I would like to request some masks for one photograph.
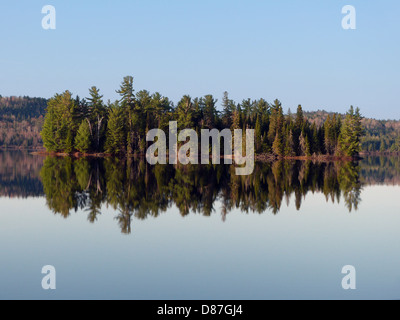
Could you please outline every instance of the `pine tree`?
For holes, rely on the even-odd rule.
[[[260,116],[257,116],[257,118],[255,128],[255,148],[257,153],[261,152],[262,142],[262,134],[261,127]]]
[[[290,157],[292,157],[296,155],[295,150],[293,137],[293,133],[292,130],[287,129],[289,130],[287,134],[285,145],[285,153],[284,151],[285,156]]]
[[[75,149],[81,152],[82,153],[87,153],[89,150],[91,145],[90,132],[89,124],[87,119],[83,120],[78,130],[77,134],[75,138]]]
[[[43,142],[44,146],[48,152],[54,152],[58,150],[58,145],[55,138],[56,131],[57,129],[55,125],[56,120],[55,118],[55,114],[52,108],[50,102],[49,104],[45,118],[42,131],[41,130],[41,135]]]
[[[267,136],[270,143],[270,145],[272,145],[275,139],[277,130],[279,130],[279,115],[281,110],[281,105],[280,101],[276,99],[271,107],[271,114],[269,123],[269,127],[268,134]]]
[[[186,129],[194,129],[194,120],[193,122],[194,114],[194,110],[192,100],[190,96],[186,95],[185,95],[178,104],[178,105],[175,111],[176,116],[175,117],[178,123],[178,128],[179,130]]]
[[[317,127],[314,122],[311,127],[311,134],[312,138],[311,147],[311,153],[314,154],[320,154],[319,138],[318,133]]]
[[[94,86],[88,90],[91,97],[87,98],[88,102],[89,113],[88,118],[89,122],[88,124],[91,137],[91,141],[94,148],[97,152],[101,151],[101,143],[103,139],[103,131],[104,126],[103,126],[106,115],[106,109],[102,100],[103,96],[99,94],[99,89]]]
[[[296,116],[295,125],[295,129],[299,131],[300,132],[303,128],[304,122],[305,122],[303,110],[301,105],[298,105]]]
[[[124,109],[118,105],[118,101],[110,108],[109,115],[108,125],[106,137],[105,152],[111,154],[122,154],[126,153],[126,130]]]
[[[203,108],[204,124],[204,128],[211,129],[215,128],[217,115],[218,113],[216,109],[216,106],[217,100],[214,99],[212,95],[206,95],[203,100]]]
[[[224,128],[230,128],[232,124],[232,114],[234,110],[233,109],[233,104],[231,100],[229,100],[229,97],[228,92],[225,91],[224,94],[222,102],[222,109],[223,107],[222,116],[222,124]]]
[[[310,154],[310,146],[308,138],[304,133],[305,132],[301,132],[300,138],[299,138],[300,156],[309,156]]]
[[[278,156],[282,156],[283,154],[283,147],[282,136],[279,130],[278,132],[277,130],[276,135],[272,146],[272,150],[274,154]]]
[[[135,103],[136,99],[134,92],[133,85],[133,76],[126,76],[121,84],[120,89],[116,91],[121,97],[120,103],[125,115],[127,122],[126,143],[127,141],[127,153],[131,154],[137,149],[139,149],[139,132],[141,128],[141,122],[142,116],[140,113],[141,110],[137,107]]]
[[[357,156],[361,150],[361,138],[364,133],[364,130],[361,123],[362,118],[358,107],[355,112],[353,106],[351,106],[349,111],[347,112],[346,117],[341,130],[339,138],[339,144],[340,152],[344,155],[351,157]]]
[[[324,126],[325,130],[325,148],[327,153],[331,155],[333,155],[336,151],[338,149],[339,137],[341,129],[341,121],[340,116],[337,117],[335,113],[331,118],[329,114]]]
[[[76,133],[77,125],[74,121],[77,113],[75,100],[72,99],[72,94],[68,91],[66,91],[62,94],[57,94],[49,100],[43,128],[41,133],[45,148],[49,151],[56,152],[62,152],[69,153],[73,151],[73,146],[74,138]]]
[[[231,129],[232,131],[238,129],[240,129],[240,110],[236,109],[232,114],[232,124]]]
[[[305,141],[305,154],[307,157],[311,156],[311,148],[308,136],[306,134]]]

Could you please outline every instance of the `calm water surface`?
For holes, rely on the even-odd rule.
[[[369,157],[358,163],[277,162],[257,165],[254,174],[248,177],[235,176],[233,166],[150,166],[140,161],[64,159],[37,157],[27,153],[2,151],[0,155],[0,299],[400,299],[400,158]],[[342,290],[342,268],[352,264],[357,270],[357,290]],[[52,264],[56,269],[57,290],[43,291],[41,268]]]

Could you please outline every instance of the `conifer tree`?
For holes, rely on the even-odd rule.
[[[352,105],[347,113],[340,133],[339,140],[339,144],[340,152],[345,155],[351,157],[359,156],[358,155],[361,150],[361,138],[364,131],[361,122],[362,117],[361,116],[358,107],[355,112]]]
[[[178,128],[179,130],[186,129],[194,129],[194,120],[193,122],[194,110],[192,100],[190,96],[186,95],[185,95],[178,104],[178,105],[175,111],[175,116],[178,123]]]
[[[106,109],[102,100],[103,96],[99,92],[100,90],[94,86],[89,89],[90,98],[87,98],[88,102],[88,107],[89,111],[88,120],[89,129],[91,137],[91,142],[94,148],[97,152],[101,152],[101,143],[103,139],[104,127],[105,120],[106,114]]]
[[[69,91],[66,91],[62,94],[57,94],[49,100],[43,128],[41,133],[45,148],[49,151],[69,153],[73,151],[73,144],[77,126],[73,119],[76,117],[76,105]]]
[[[257,116],[257,118],[255,128],[255,148],[257,153],[261,152],[262,142],[262,136],[261,125],[260,116]]]
[[[125,117],[127,120],[127,135],[126,139],[127,145],[127,150],[128,154],[133,154],[134,150],[138,148],[139,134],[137,130],[138,128],[138,123],[141,117],[138,113],[139,111],[135,106],[135,96],[133,86],[133,76],[125,76],[120,86],[120,89],[116,91],[121,96],[120,103],[125,115]]]
[[[83,120],[78,130],[77,134],[75,138],[75,149],[81,152],[82,153],[87,153],[89,150],[91,145],[90,134],[89,124],[87,119]]]
[[[283,154],[283,145],[282,136],[279,130],[278,132],[277,130],[276,135],[272,146],[272,150],[274,154],[278,156],[282,156]]]
[[[126,153],[126,136],[127,138],[126,130],[124,109],[120,106],[117,101],[111,107],[109,111],[109,116],[107,132],[106,137],[105,152],[111,154],[122,154]]]
[[[295,150],[293,137],[293,133],[291,129],[290,131],[288,127],[288,131],[285,144],[285,153],[284,151],[285,156],[292,157],[296,155]]]
[[[222,109],[223,107],[222,116],[222,122],[223,128],[230,128],[232,124],[232,114],[234,110],[234,107],[232,102],[229,98],[228,92],[226,91],[225,90],[222,102]]]

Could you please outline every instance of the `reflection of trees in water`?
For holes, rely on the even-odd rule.
[[[400,185],[400,156],[370,156],[364,158],[361,162],[361,181],[366,184],[370,185],[374,185],[378,184],[383,185]]]
[[[15,197],[22,198],[43,196],[43,188],[40,179],[38,178],[41,167],[43,163],[43,158],[30,155],[26,152],[18,151],[0,151],[0,196],[10,197],[11,198]]]
[[[257,167],[258,180],[251,177],[247,179],[226,179],[226,170],[215,171],[220,175],[217,180],[220,193],[217,198],[222,202],[222,208],[213,208],[217,210],[221,209],[222,213],[228,214],[237,204],[232,202],[232,198],[240,202],[241,197],[233,197],[234,193],[246,191],[246,183],[254,184],[254,196],[258,197],[256,212],[262,212],[270,208],[276,208],[276,205],[272,205],[264,191],[259,191],[261,186],[266,184],[267,179],[272,183],[283,171],[285,182],[285,190],[291,187],[296,180],[307,181],[308,168],[306,163],[302,170],[298,170],[293,166],[293,162],[288,161],[283,164],[270,164]],[[43,165],[43,157],[35,156],[23,151],[0,151],[0,197],[43,197],[43,187],[40,178],[40,171]],[[102,161],[93,161],[96,166],[92,167],[92,161],[81,159],[74,162],[74,175],[78,179],[79,189],[83,191],[76,195],[79,207],[87,201],[91,202],[86,208],[92,215],[91,220],[95,219],[99,213],[99,204],[104,203],[104,192],[108,191],[103,189],[106,184],[104,171],[105,167]],[[363,185],[400,185],[400,156],[369,156],[360,161],[360,180]],[[316,186],[320,186],[322,180],[326,186],[318,191],[322,191],[334,200],[340,199],[340,187],[333,186],[340,183],[333,171],[338,170],[336,165],[327,167],[322,165],[317,168],[310,161],[308,166],[321,173],[323,177],[315,173],[312,178],[313,182],[307,185],[308,191],[314,192]],[[156,186],[163,186],[168,186],[171,177],[162,178],[166,169],[161,166],[146,171],[147,179],[158,179]],[[295,189],[294,194],[296,205],[299,209],[302,198],[302,187]],[[184,196],[180,204],[180,210],[184,209],[186,203],[186,213],[193,211],[193,202],[189,208],[190,201],[185,201]],[[164,190],[159,190],[158,194],[164,197],[164,202],[168,206],[169,190],[165,187]],[[280,200],[287,203],[290,198],[285,191],[284,198]],[[175,186],[175,193],[180,194],[180,186]],[[195,171],[193,171],[197,184],[200,180]],[[131,170],[131,174],[136,174],[141,171]],[[229,169],[229,175],[235,175]],[[188,169],[183,174],[187,177]],[[205,195],[205,190],[198,190]],[[85,190],[92,191],[90,195]],[[213,206],[208,208],[212,212]],[[273,168],[273,176],[270,175]],[[143,168],[147,167],[143,163]],[[85,197],[90,197],[86,201]],[[207,178],[202,176],[203,180]],[[203,168],[202,172],[206,172]]]
[[[161,165],[150,166],[145,161],[113,159],[109,158],[101,160],[89,159],[54,158],[48,157],[44,162],[41,175],[49,209],[67,218],[71,211],[80,209],[86,211],[90,222],[96,221],[103,205],[111,206],[117,213],[116,219],[123,233],[130,233],[132,218],[145,219],[149,216],[157,217],[174,204],[183,216],[193,213],[209,216],[216,211],[220,211],[224,220],[232,209],[237,208],[246,213],[251,212],[261,213],[270,211],[276,214],[280,211],[283,201],[288,204],[293,194],[296,208],[300,209],[302,200],[308,192],[322,192],[327,200],[338,201],[342,195],[349,211],[356,210],[361,200],[360,166],[356,163],[345,162],[318,163],[295,161],[282,161],[257,165],[253,174],[249,176],[236,176],[233,166],[218,165],[180,166]],[[217,201],[222,204],[221,208],[214,207]]]

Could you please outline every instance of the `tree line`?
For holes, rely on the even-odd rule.
[[[90,88],[88,99],[73,98],[68,90],[49,99],[43,129],[41,133],[45,148],[50,152],[105,153],[115,155],[123,155],[144,154],[149,144],[146,141],[146,133],[151,129],[158,128],[167,132],[169,121],[178,121],[178,130],[189,128],[199,133],[201,129],[247,129],[251,128],[255,130],[255,150],[257,154],[273,154],[278,157],[287,157],[321,155],[330,155],[354,157],[360,152],[363,133],[361,110],[351,107],[343,121],[340,117],[329,118],[320,126],[311,123],[305,118],[300,104],[295,115],[289,113],[285,115],[280,100],[275,100],[271,105],[263,99],[253,101],[249,99],[236,103],[230,99],[227,92],[224,93],[221,112],[217,111],[217,100],[211,95],[193,99],[186,94],[176,106],[167,98],[158,93],[151,94],[145,90],[135,93],[133,86],[133,77],[127,75],[116,92],[122,97],[114,102],[104,103],[102,95],[97,87]]]
[[[365,129],[365,135],[362,139],[361,146],[362,152],[379,153],[400,153],[400,121],[392,120],[379,120],[371,118],[362,118],[362,124]],[[344,119],[344,115],[331,113],[325,111],[317,110],[319,111],[305,112],[305,116],[313,123],[317,125],[322,125],[329,115],[329,117],[335,116]]]
[[[22,97],[2,97],[0,94],[0,147],[40,148],[43,144],[40,133],[41,129],[42,129],[45,112],[47,105],[47,99],[41,98],[31,98],[26,96]]]

